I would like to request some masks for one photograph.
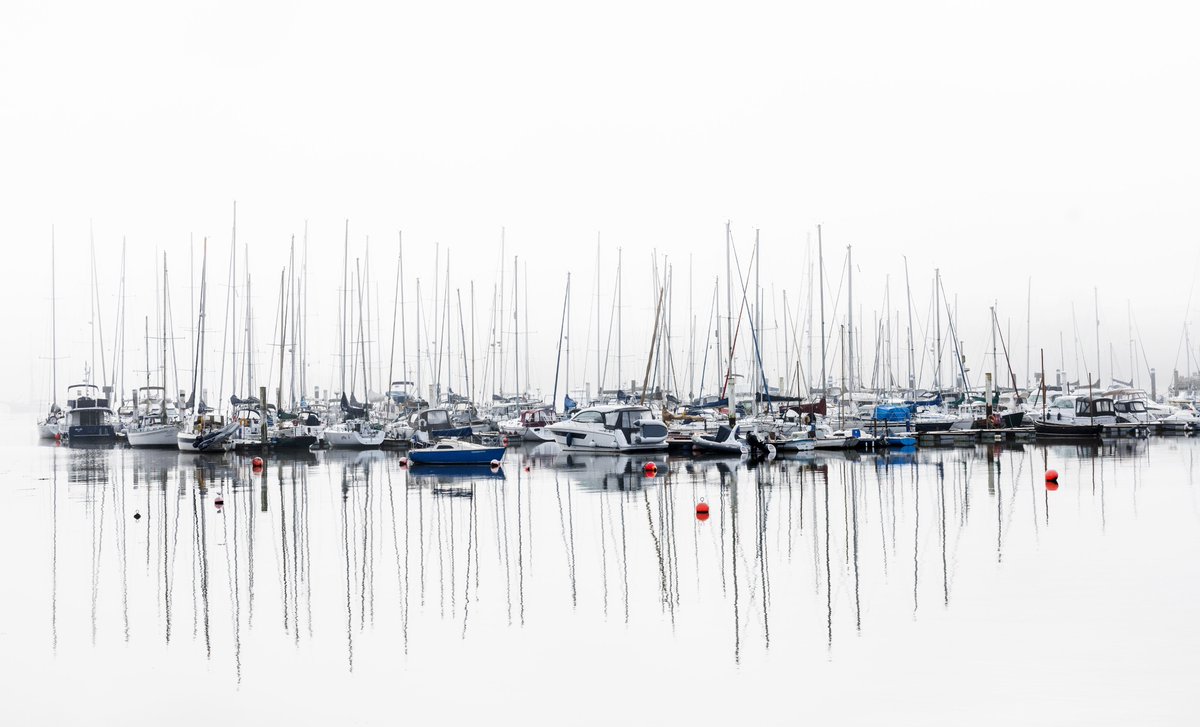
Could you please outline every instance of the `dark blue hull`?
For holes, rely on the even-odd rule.
[[[118,438],[114,429],[111,425],[77,425],[68,428],[68,438],[73,442],[109,442],[116,441]]]

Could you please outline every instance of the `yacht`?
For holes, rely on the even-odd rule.
[[[572,418],[552,424],[546,427],[560,447],[566,451],[621,452],[666,450],[668,431],[666,425],[645,406],[617,405],[604,405],[581,409]]]
[[[116,418],[107,401],[96,385],[85,383],[68,386],[66,421],[63,426],[66,436],[74,443],[94,441],[106,442],[116,440]]]

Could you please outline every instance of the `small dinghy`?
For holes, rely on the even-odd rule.
[[[692,448],[694,454],[742,454],[745,450],[745,445],[737,439],[737,425],[730,427],[726,425],[721,425],[715,434],[703,434],[697,433],[692,436]]]
[[[494,461],[499,461],[504,457],[505,447],[491,447],[453,439],[443,439],[430,446],[423,448],[414,448],[409,451],[408,458],[413,464],[430,465],[487,465]]]

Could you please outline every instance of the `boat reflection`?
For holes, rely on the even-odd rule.
[[[340,653],[347,671],[384,663],[390,654],[433,655],[450,639],[469,639],[478,627],[518,629],[534,620],[660,624],[687,639],[701,627],[739,663],[785,643],[793,646],[814,639],[830,651],[847,635],[868,634],[893,611],[920,618],[930,602],[943,609],[954,604],[956,572],[968,567],[998,567],[1013,548],[1033,547],[1052,521],[1053,500],[1073,490],[1072,509],[1094,516],[1100,532],[1115,518],[1136,517],[1136,509],[1113,504],[1115,468],[1136,478],[1149,456],[1145,440],[1093,445],[999,445],[775,458],[752,468],[742,459],[670,459],[666,454],[594,455],[551,451],[552,445],[508,451],[509,467],[403,467],[398,454],[374,451],[271,456],[257,469],[248,456],[185,457],[171,450],[41,449],[51,463],[50,626],[54,648],[81,640],[99,649],[110,639],[171,644],[181,657],[210,660],[240,681],[248,671],[269,669],[265,651],[282,638],[292,644],[316,640]],[[1052,464],[1061,472],[1062,490],[1050,491],[1040,475]],[[1183,458],[1178,439],[1157,445]],[[76,616],[90,627],[90,634],[77,634]]]

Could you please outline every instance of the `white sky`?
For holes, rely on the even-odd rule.
[[[188,239],[210,237],[210,281],[225,280],[233,200],[238,200],[239,241],[250,244],[261,339],[270,335],[277,283],[290,237],[309,223],[312,365],[330,380],[344,219],[359,256],[369,234],[382,307],[391,310],[396,231],[404,229],[410,305],[416,275],[430,306],[434,243],[451,253],[452,287],[476,286],[479,340],[489,317],[501,228],[539,286],[530,292],[534,387],[550,391],[564,276],[573,272],[573,386],[584,376],[581,348],[594,289],[596,234],[603,240],[605,326],[617,245],[626,259],[624,378],[641,377],[653,314],[649,269],[652,248],[675,261],[675,328],[687,317],[688,256],[694,265],[695,314],[705,326],[714,275],[724,275],[724,222],[729,219],[746,258],[755,227],[761,229],[765,295],[807,302],[807,241],[823,223],[828,274],[836,288],[845,244],[855,245],[855,302],[867,320],[866,347],[873,356],[873,321],[889,277],[893,310],[903,312],[904,255],[908,258],[916,316],[927,317],[933,268],[941,267],[948,295],[956,296],[967,355],[980,371],[992,300],[1011,329],[1014,364],[1024,381],[1026,289],[1033,276],[1033,348],[1046,347],[1048,370],[1058,367],[1060,330],[1074,370],[1073,302],[1087,367],[1095,369],[1093,288],[1099,288],[1104,377],[1109,377],[1111,343],[1120,377],[1129,374],[1128,309],[1163,390],[1175,365],[1197,265],[1196,200],[1200,185],[1200,48],[1194,38],[1200,9],[1188,2],[629,3],[378,3],[56,3],[9,0],[0,23],[0,238],[10,270],[0,295],[9,350],[0,362],[9,404],[43,406],[49,391],[49,238],[55,225],[58,252],[60,384],[79,377],[88,353],[88,225],[94,225],[107,342],[111,344],[120,242],[129,241],[128,358],[141,361],[141,315],[153,310],[155,250],[167,251],[174,273],[177,322],[186,320]],[[764,345],[772,384],[782,342],[769,330]],[[212,287],[210,321],[223,316],[224,289]],[[682,368],[686,341],[675,346]]]

